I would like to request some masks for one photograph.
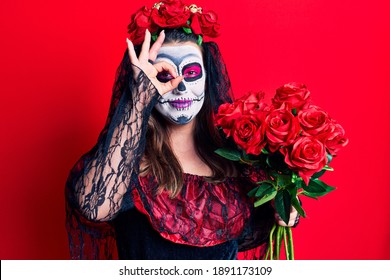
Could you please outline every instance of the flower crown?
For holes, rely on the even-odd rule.
[[[167,0],[155,3],[152,9],[144,6],[131,16],[131,22],[128,26],[128,31],[130,39],[134,45],[138,45],[142,43],[144,39],[146,28],[152,33],[152,40],[156,41],[159,31],[165,28],[183,28],[184,31],[189,34],[193,33],[198,36],[198,45],[202,44],[204,36],[214,38],[220,35],[219,31],[220,27],[219,23],[217,21],[217,15],[212,11],[204,12],[201,7],[198,7],[194,4],[188,5],[184,4],[182,0]]]

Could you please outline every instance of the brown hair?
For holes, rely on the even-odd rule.
[[[181,190],[183,185],[183,171],[169,144],[169,122],[154,108],[148,123],[145,152],[140,164],[140,176],[144,176],[151,174],[155,176],[159,186],[157,193],[161,193],[164,190],[168,190],[171,197],[176,197]],[[224,140],[220,135],[218,129],[214,126],[213,115],[213,107],[210,94],[206,87],[204,104],[195,119],[194,136],[196,151],[205,164],[209,166],[212,171],[212,176],[206,178],[206,180],[215,183],[223,181],[227,177],[235,177],[237,172],[233,163],[221,157],[214,152],[223,145]],[[177,29],[165,30],[166,38],[164,43],[179,42],[197,42],[197,38],[194,34],[189,34]],[[206,79],[211,78],[206,75]]]

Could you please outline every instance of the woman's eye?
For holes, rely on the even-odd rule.
[[[197,75],[197,72],[194,70],[189,70],[191,71],[187,71],[185,74],[186,77],[193,77]]]
[[[167,82],[173,79],[173,76],[168,72],[165,71],[158,73],[157,78],[160,82]]]
[[[200,65],[196,64],[185,68],[183,72],[183,75],[185,79],[196,79],[197,77],[201,76],[201,69]]]

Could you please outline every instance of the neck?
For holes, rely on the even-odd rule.
[[[172,149],[175,151],[185,152],[186,151],[193,150],[195,146],[194,143],[194,137],[195,121],[190,121],[192,122],[182,125],[171,125],[169,129],[170,139]]]
[[[213,173],[209,166],[202,159],[197,152],[197,148],[195,144],[194,136],[195,124],[195,119],[189,123],[185,125],[172,125],[169,130],[170,142],[171,148],[176,157],[180,164],[184,173],[194,174],[204,176],[212,176]]]

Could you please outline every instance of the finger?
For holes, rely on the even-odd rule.
[[[298,214],[297,212],[293,213],[292,214],[291,212],[289,221],[288,226],[292,227],[293,225],[294,227]]]
[[[162,30],[159,35],[156,41],[151,48],[149,52],[149,59],[153,61],[155,61],[157,57],[158,52],[161,47],[163,43],[165,38],[165,34],[164,30]]]
[[[298,215],[290,215],[290,218],[287,225],[282,219],[278,218],[277,221],[280,226],[284,226],[285,227],[287,226],[292,227],[296,225],[299,220],[298,219]]]
[[[287,225],[282,219],[279,214],[276,213],[275,215],[275,219],[277,220],[278,225],[286,227],[287,226],[291,227],[295,225],[298,213],[297,212],[293,213],[291,211],[290,215],[289,220]]]
[[[139,66],[139,62],[135,51],[133,43],[127,38],[126,40],[127,42],[128,48],[128,52],[131,63],[137,66]]]
[[[183,77],[181,76],[176,77],[176,78],[169,81],[165,83],[161,83],[159,86],[159,93],[162,95],[171,91],[175,89],[183,79]]]
[[[148,60],[150,44],[151,39],[151,35],[148,29],[146,29],[145,34],[145,38],[141,48],[141,53],[140,51],[139,59],[141,63],[143,62],[147,62]]]
[[[276,213],[275,215],[275,219],[277,220],[278,225],[283,226],[287,226],[287,224],[283,221],[279,215],[279,214]]]
[[[156,69],[158,72],[167,71],[168,71],[168,73],[172,75],[172,77],[176,78],[177,76],[176,70],[175,69],[172,65],[165,61],[162,61],[158,62],[153,65]]]
[[[300,215],[296,209],[293,206],[292,209],[290,213],[290,217],[288,225],[291,227],[293,227],[297,226],[297,223],[298,225],[300,219]]]
[[[163,84],[164,93],[171,91],[176,88],[177,88],[180,83],[184,78],[183,76],[179,76],[175,78],[166,83]]]
[[[287,226],[287,225],[284,221],[280,220],[278,220],[278,225],[285,227]]]

